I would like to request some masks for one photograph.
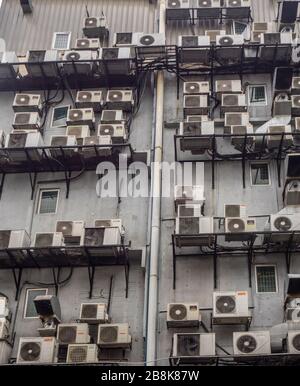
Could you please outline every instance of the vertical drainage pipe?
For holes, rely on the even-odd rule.
[[[152,366],[156,364],[157,340],[158,299],[158,273],[160,245],[161,199],[161,188],[162,184],[161,167],[162,157],[163,135],[163,119],[164,111],[163,107],[164,101],[164,72],[159,70],[156,74],[156,114],[155,131],[154,160],[153,173],[152,177],[153,181],[152,212],[151,217],[151,238],[150,255],[149,278],[148,314],[147,335],[147,342],[146,361],[147,365]],[[166,10],[165,0],[160,0],[159,5],[159,33],[165,34],[165,8]]]

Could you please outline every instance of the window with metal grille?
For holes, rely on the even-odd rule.
[[[233,33],[236,34],[243,34],[246,30],[248,26],[246,23],[238,22],[235,21],[233,27]]]
[[[251,173],[251,184],[254,185],[269,185],[270,183],[269,170],[269,165],[266,163],[255,163],[250,165]]]
[[[41,190],[40,193],[39,203],[38,212],[40,214],[49,214],[56,213],[58,200],[59,192],[58,188],[55,190]]]
[[[256,282],[257,292],[260,293],[276,293],[277,291],[277,280],[276,267],[274,266],[268,266],[264,265],[266,266],[256,266]]]
[[[264,85],[250,85],[248,91],[249,89],[249,104],[252,105],[265,105],[267,104],[266,95],[266,86]]]
[[[53,110],[51,127],[62,127],[66,126],[67,117],[70,106],[58,106],[60,107],[55,107]]]
[[[48,289],[27,289],[26,294],[24,310],[24,318],[38,318],[38,316],[34,303],[34,299],[38,296],[47,295],[48,291]]]
[[[61,50],[68,50],[70,45],[71,32],[55,32],[53,37],[52,48],[52,49]]]

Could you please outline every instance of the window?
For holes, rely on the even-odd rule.
[[[270,185],[269,169],[269,165],[266,163],[254,163],[250,165],[251,175],[251,184],[255,186],[263,186]]]
[[[277,291],[277,280],[276,267],[274,266],[269,266],[263,265],[265,266],[256,266],[256,284],[257,292],[260,293],[276,293]]]
[[[251,85],[253,86],[249,86],[249,92],[248,96],[249,100],[249,105],[265,106],[267,104],[266,95],[266,86],[264,85]]]
[[[53,38],[52,45],[52,49],[61,50],[68,50],[70,45],[71,33],[69,32],[55,32]]]
[[[242,34],[247,30],[248,26],[246,23],[239,22],[235,21],[233,24],[233,34],[237,34],[241,35]]]
[[[51,127],[62,127],[66,126],[66,122],[68,113],[70,106],[61,106],[59,107],[55,107],[53,110]]]
[[[38,213],[41,214],[51,214],[56,213],[58,200],[59,192],[58,188],[54,190],[41,190],[40,193],[39,200]]]
[[[48,289],[27,289],[26,294],[24,312],[24,318],[38,318],[38,314],[37,314],[33,300],[38,296],[45,295],[47,295],[48,291]]]

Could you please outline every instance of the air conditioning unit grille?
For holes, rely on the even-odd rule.
[[[62,327],[60,328],[59,329],[59,341],[65,343],[65,344],[69,344],[75,342],[77,333],[76,327]]]
[[[257,344],[256,340],[253,336],[249,335],[242,335],[237,341],[237,346],[240,352],[247,354],[248,354],[255,351],[257,348]]]
[[[244,220],[240,219],[236,218],[238,219],[230,219],[228,222],[228,229],[230,232],[235,233],[244,232],[245,230],[245,224]]]
[[[118,339],[118,327],[114,326],[112,327],[108,326],[106,327],[102,327],[100,331],[100,340],[105,343],[109,343],[116,342]]]
[[[183,36],[182,39],[182,47],[197,47],[198,45],[198,37],[196,36]]]
[[[132,33],[117,33],[116,36],[116,44],[131,44],[132,42]]]
[[[44,247],[51,246],[53,242],[53,234],[49,233],[44,233],[46,234],[37,234],[36,237],[35,246],[38,247]]]
[[[16,113],[15,119],[15,123],[18,124],[25,124],[29,123],[30,119],[30,113],[26,113],[22,114],[23,113],[18,113],[17,115]]]
[[[33,342],[29,342],[23,344],[20,351],[20,355],[23,361],[31,362],[39,360],[41,352],[41,346],[39,343]]]
[[[10,237],[11,231],[0,231],[0,249],[3,249],[8,248]]]
[[[300,334],[296,335],[292,340],[292,344],[294,348],[298,351],[300,351]]]
[[[195,217],[190,217],[192,218],[179,218],[179,230],[181,235],[188,234],[195,235],[199,234],[199,218]]]
[[[24,94],[20,94],[18,95],[17,95],[16,99],[16,103],[21,105],[25,105],[29,103],[30,102],[30,98],[29,95]]]
[[[173,305],[170,310],[170,317],[174,320],[178,321],[183,320],[186,318],[187,314],[187,310],[185,305],[181,304],[175,304],[177,305]]]
[[[99,246],[103,245],[104,236],[105,228],[86,228],[85,231],[85,235],[84,244],[87,246]]]
[[[95,319],[97,316],[97,305],[90,304],[86,304],[82,306],[81,317],[82,319],[86,318],[87,319]]]
[[[223,98],[223,103],[224,105],[233,106],[238,106],[239,102],[239,97],[236,95],[225,95]]]
[[[185,101],[186,107],[199,107],[200,105],[200,100],[199,96],[188,96],[190,97],[186,97]]]
[[[88,350],[86,346],[81,346],[79,347],[72,347],[70,351],[69,356],[70,360],[74,363],[85,362],[87,358],[87,352]]]
[[[180,357],[195,357],[199,356],[200,350],[200,335],[198,334],[191,334],[187,335],[183,334],[178,334],[177,337],[177,356]]]
[[[230,296],[218,296],[216,300],[216,309],[219,313],[224,314],[229,314],[234,312],[236,308],[236,303],[234,298]]]
[[[287,217],[279,217],[275,220],[274,224],[275,228],[280,231],[288,231],[292,228],[292,224],[291,220]]]
[[[71,236],[72,234],[73,226],[72,222],[68,221],[59,221],[57,225],[57,232],[62,232],[64,236]]]

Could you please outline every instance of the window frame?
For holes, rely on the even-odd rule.
[[[64,51],[68,50],[70,49],[71,37],[71,31],[58,31],[53,33],[52,43],[51,46],[53,50]],[[56,40],[58,35],[68,35],[68,39],[67,46],[66,48],[56,48],[55,46]]]
[[[38,205],[37,208],[37,214],[40,215],[44,216],[45,215],[53,215],[57,214],[58,205],[60,193],[60,189],[58,188],[41,188],[39,191]],[[42,196],[43,192],[54,192],[52,191],[57,192],[57,197],[55,209],[55,212],[45,213],[40,213],[41,204],[42,200]]]
[[[249,30],[249,25],[246,23],[242,21],[236,20],[234,20],[232,24],[232,33],[237,35],[242,35],[244,36]],[[236,23],[238,23],[245,26],[245,28],[243,32],[241,33],[237,33],[236,30]]]
[[[263,187],[270,186],[272,185],[271,180],[270,168],[270,164],[267,162],[261,161],[259,162],[252,162],[251,161],[249,170],[250,172],[250,180],[251,186],[256,187]],[[267,165],[268,171],[268,175],[269,179],[268,183],[264,184],[255,184],[253,180],[252,179],[252,165]]]
[[[277,266],[274,264],[258,264],[256,265],[255,266],[255,277],[256,293],[262,295],[278,294],[279,290],[278,285],[278,277]],[[259,292],[258,289],[258,281],[257,268],[261,268],[259,267],[272,267],[274,268],[274,272],[275,282],[276,291],[272,292]]]
[[[248,87],[248,106],[251,107],[263,107],[268,105],[267,89],[267,85],[265,84],[250,84]],[[251,102],[251,92],[250,92],[252,88],[256,88],[258,87],[263,87],[264,89],[265,98],[264,102]]]
[[[27,288],[26,291],[25,301],[24,304],[23,319],[39,319],[39,316],[26,316],[26,314],[28,303],[28,295],[29,291],[45,291],[45,295],[48,295],[48,288]]]
[[[53,107],[52,111],[51,120],[51,126],[49,127],[54,128],[62,128],[67,127],[67,124],[63,125],[56,125],[54,126],[53,120],[54,118],[55,110],[61,108],[66,108],[68,109],[67,114],[68,117],[68,112],[71,108],[71,105],[60,105],[62,106],[57,106]]]

